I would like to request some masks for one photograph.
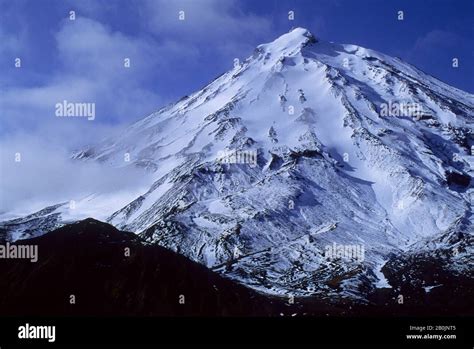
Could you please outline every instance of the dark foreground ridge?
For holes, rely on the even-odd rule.
[[[38,244],[39,261],[33,264],[28,260],[5,260],[0,263],[0,272],[2,276],[0,283],[0,309],[1,314],[24,315],[214,315],[243,315],[254,312],[261,313],[267,311],[263,297],[212,272],[206,268],[178,254],[158,246],[144,246],[135,234],[122,232],[107,224],[91,219],[86,220],[63,227],[40,237],[21,241],[20,244]],[[76,304],[70,304],[70,295],[76,296]],[[130,256],[126,256],[126,248],[130,248]]]
[[[368,306],[346,302],[307,298],[294,300],[294,304],[288,304],[289,299],[268,297],[226,278],[174,252],[155,245],[146,245],[134,234],[120,231],[108,224],[92,219],[65,226],[40,237],[21,241],[17,244],[38,245],[38,261],[33,264],[30,260],[8,259],[0,260],[0,315],[31,316],[68,316],[72,315],[89,316],[234,316],[350,315],[472,315],[473,284],[470,278],[459,280],[445,276],[444,282],[452,282],[448,287],[435,289],[426,295],[410,294],[410,289],[403,287],[405,298],[404,304],[397,304],[395,290],[383,289],[370,296],[374,303]],[[436,266],[411,261],[403,265],[409,268],[410,275],[431,272],[421,269],[425,266],[440,273]],[[390,282],[403,282],[399,274],[393,271],[388,274]],[[70,295],[75,296],[75,304],[70,303]],[[130,256],[125,252],[130,248]],[[456,291],[449,295],[451,289]]]

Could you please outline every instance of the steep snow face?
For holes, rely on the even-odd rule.
[[[317,40],[307,29],[297,28],[270,43],[258,46],[253,55],[197,92],[133,124],[119,136],[75,153],[74,158],[102,162],[111,166],[138,166],[154,173],[157,179],[150,189],[119,210],[111,213],[108,221],[121,229],[141,234],[147,241],[168,247],[248,285],[268,293],[301,295],[320,294],[361,298],[365,289],[382,285],[385,281],[380,269],[391,253],[398,253],[415,248],[417,242],[435,239],[456,227],[460,219],[464,217],[463,233],[472,235],[472,163],[474,96],[447,85],[399,60],[355,45],[342,45]]]

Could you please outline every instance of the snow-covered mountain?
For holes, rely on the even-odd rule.
[[[147,191],[117,210],[97,213],[119,229],[138,233],[148,242],[167,247],[257,290],[280,295],[335,295],[362,299],[368,290],[378,287],[390,287],[381,270],[387,260],[420,252],[446,250],[450,257],[452,273],[471,271],[474,262],[472,202],[473,198],[474,96],[441,82],[399,59],[357,46],[337,44],[319,40],[306,29],[297,28],[271,42],[258,46],[250,57],[199,90],[133,124],[119,136],[74,153],[76,160],[101,162],[106,166],[135,166],[154,173],[156,180]],[[4,238],[10,240],[44,233],[63,224],[69,207],[52,203],[51,207],[30,216],[0,223]],[[82,203],[83,207],[104,199],[98,194]]]

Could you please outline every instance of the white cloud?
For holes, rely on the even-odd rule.
[[[236,0],[203,0],[199,1],[187,0],[168,1],[164,0],[145,0],[145,5],[141,13],[148,28],[157,35],[164,35],[189,45],[200,45],[212,43],[212,50],[223,50],[229,52],[229,46],[234,45],[238,47],[247,46],[251,39],[266,37],[270,32],[272,24],[268,18],[261,17],[251,13],[244,13]],[[185,20],[179,21],[179,11],[184,11]],[[204,51],[207,47],[201,47]],[[238,52],[232,49],[232,53]]]
[[[60,64],[47,80],[32,86],[11,86],[5,89],[0,96],[0,107],[2,111],[2,138],[0,142],[0,161],[1,191],[0,211],[10,211],[26,207],[38,209],[41,205],[58,203],[70,198],[97,192],[105,193],[120,190],[136,190],[148,176],[137,170],[115,170],[99,165],[70,160],[71,150],[109,136],[119,128],[121,123],[127,123],[159,107],[161,103],[160,97],[154,92],[143,87],[150,70],[154,69],[155,60],[149,58],[158,55],[153,44],[144,39],[135,39],[113,31],[98,22],[84,18],[79,18],[75,21],[65,21],[56,35],[57,50]],[[96,120],[59,118],[55,116],[55,104],[64,101],[97,103]],[[124,57],[131,58],[131,69],[123,68]],[[18,164],[14,160],[15,153],[21,153],[22,161]]]
[[[11,87],[5,90],[0,97],[0,103],[5,120],[5,126],[37,125],[47,123],[49,128],[64,121],[54,119],[54,105],[64,100],[75,102],[96,102],[98,113],[97,122],[117,122],[142,117],[160,106],[163,101],[157,93],[143,86],[149,78],[149,72],[156,68],[155,59],[149,59],[157,56],[158,52],[152,43],[144,39],[131,38],[117,32],[113,32],[103,25],[90,19],[79,18],[75,21],[65,21],[61,29],[56,35],[57,48],[60,65],[45,82],[39,85],[25,87],[21,86]],[[131,58],[131,68],[124,68],[124,58]]]
[[[53,142],[47,137],[42,138],[32,137],[26,133],[19,137],[0,141],[0,179],[2,184],[0,188],[0,214],[4,212],[13,212],[23,214],[31,213],[46,206],[72,200],[79,200],[91,194],[99,194],[104,195],[119,192],[129,195],[131,200],[143,192],[144,188],[151,183],[151,176],[144,173],[140,170],[132,168],[114,169],[94,163],[70,160],[70,154],[65,148],[58,148],[57,143]],[[20,162],[14,161],[17,153],[22,157]]]

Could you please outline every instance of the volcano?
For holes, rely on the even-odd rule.
[[[105,221],[120,230],[136,233],[145,244],[155,244],[183,255],[230,279],[265,294],[288,297],[345,298],[367,302],[367,294],[381,288],[393,288],[386,276],[399,278],[417,263],[433,263],[444,271],[437,276],[419,273],[403,280],[422,292],[435,292],[451,285],[442,284],[441,275],[471,277],[474,263],[472,201],[474,192],[472,183],[474,96],[444,83],[397,58],[355,45],[326,42],[303,28],[296,28],[270,43],[259,45],[252,55],[198,91],[132,124],[119,135],[74,152],[72,159],[117,167],[133,166],[153,174],[155,180],[146,191],[122,207],[104,213],[104,205],[94,218],[106,216]],[[68,203],[56,203],[36,213],[0,223],[1,237],[6,241],[35,237],[78,219],[82,207],[88,207],[83,218],[91,216],[91,207],[105,199],[99,192],[77,203],[73,219]],[[325,253],[332,245],[364,254]]]

